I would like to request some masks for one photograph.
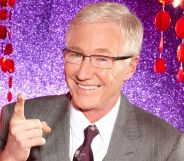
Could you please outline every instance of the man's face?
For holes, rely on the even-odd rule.
[[[112,68],[108,69],[104,69],[93,67],[90,62],[90,58],[86,57],[80,65],[65,63],[65,73],[66,79],[70,92],[72,96],[72,102],[75,107],[78,108],[84,112],[87,111],[95,111],[102,114],[102,115],[110,111],[115,104],[121,92],[121,88],[123,83],[131,76],[135,69],[135,66],[133,70],[132,68],[131,62],[132,58],[126,60],[118,61],[114,62]],[[67,38],[67,48],[83,53],[88,56],[98,54],[96,55],[115,56],[124,56],[124,53],[121,52],[122,40],[122,34],[119,27],[116,23],[86,23],[84,24],[80,24],[75,26]]]

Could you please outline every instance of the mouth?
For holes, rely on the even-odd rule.
[[[101,87],[99,86],[101,85],[84,85],[77,83],[78,87],[85,90],[96,90]]]

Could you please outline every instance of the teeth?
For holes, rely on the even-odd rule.
[[[98,88],[100,86],[85,86],[78,84],[79,87],[86,90],[94,90]]]

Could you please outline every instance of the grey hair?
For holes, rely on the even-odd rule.
[[[69,27],[67,31],[66,38],[68,38],[71,32],[75,25],[83,23],[96,23],[101,22],[110,23],[114,22],[118,24],[120,27],[122,34],[122,52],[126,55],[139,55],[141,49],[143,36],[143,27],[139,19],[132,13],[131,13],[127,7],[121,4],[112,2],[97,2],[99,3],[94,3],[84,7],[84,8],[80,10],[77,14],[72,20],[69,25]]]

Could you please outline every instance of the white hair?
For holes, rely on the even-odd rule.
[[[143,34],[143,27],[139,19],[132,13],[131,13],[127,7],[121,4],[112,2],[97,2],[99,3],[94,3],[84,7],[84,8],[80,10],[77,14],[72,20],[69,25],[69,27],[67,31],[66,38],[68,38],[74,26],[78,24],[85,23],[90,23],[101,22],[110,23],[114,22],[118,24],[120,27],[122,34],[122,52],[126,55],[138,55],[140,52],[142,44]]]

